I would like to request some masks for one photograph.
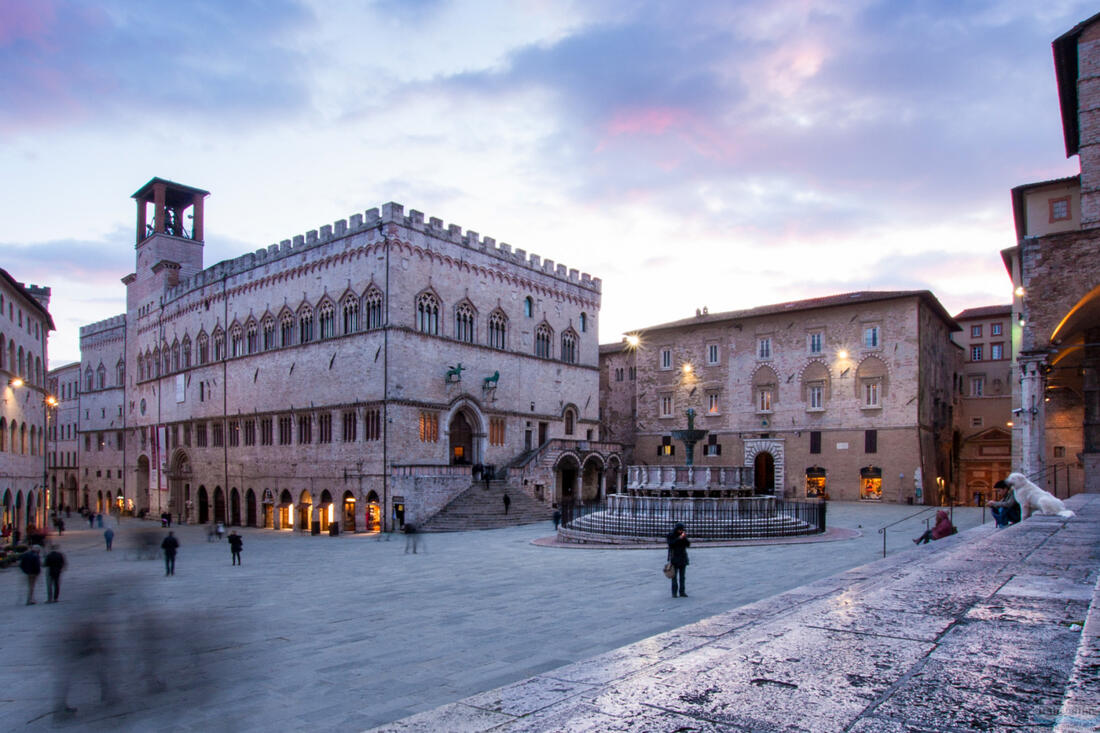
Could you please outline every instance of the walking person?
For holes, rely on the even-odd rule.
[[[685,525],[678,523],[667,537],[668,547],[668,562],[672,564],[674,571],[671,580],[671,587],[672,597],[687,597],[685,581],[686,567],[689,563],[687,549],[690,545],[690,541],[687,537]]]
[[[555,532],[558,530],[562,517],[562,513],[560,509],[556,503],[552,506],[554,510],[552,516],[553,524]]]
[[[506,493],[504,493],[503,496],[504,514],[506,515],[508,514],[511,502],[510,496]]]
[[[403,530],[406,535],[405,555],[407,554],[411,548],[413,554],[417,554],[419,539],[415,525],[408,523],[404,525]]]
[[[180,544],[172,531],[169,531],[167,537],[162,541],[161,546],[164,553],[166,572],[166,576],[170,575],[174,575],[174,570],[176,555]]]
[[[50,546],[50,551],[43,560],[43,564],[47,569],[47,603],[56,603],[59,599],[60,578],[62,571],[66,565],[66,560],[64,554],[60,552],[58,545],[55,543]]]
[[[241,558],[240,554],[243,546],[243,538],[234,531],[232,531],[228,537],[228,540],[231,550],[233,565],[241,565]]]
[[[111,551],[114,534],[114,532],[111,528],[107,528],[104,532],[104,536],[106,547],[106,551]]]
[[[31,546],[29,550],[23,554],[20,560],[20,568],[27,578],[28,586],[28,591],[26,605],[32,605],[36,603],[34,599],[34,591],[41,569],[41,559],[38,546]]]

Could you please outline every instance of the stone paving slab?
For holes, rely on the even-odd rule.
[[[60,541],[69,561],[59,604],[24,606],[24,579],[17,569],[0,570],[0,731],[231,731],[238,733],[331,729],[363,730],[537,677],[583,689],[578,695],[520,717],[490,711],[474,728],[504,719],[511,725],[532,725],[545,714],[567,729],[562,711],[569,700],[589,711],[596,693],[619,679],[667,664],[669,673],[688,664],[687,651],[712,646],[716,655],[740,629],[790,614],[874,577],[866,564],[882,556],[882,539],[876,528],[909,517],[888,532],[889,573],[932,559],[956,537],[916,549],[909,540],[922,532],[930,515],[913,517],[915,507],[834,501],[829,508],[831,526],[848,529],[849,540],[822,543],[692,548],[688,599],[670,599],[668,581],[661,576],[663,549],[569,551],[531,544],[551,535],[551,525],[423,536],[420,554],[404,554],[404,539],[354,535],[314,537],[245,528],[243,566],[232,567],[227,544],[207,543],[204,526],[174,528],[182,544],[175,577],[165,578],[161,560],[137,561],[126,547],[133,534],[154,525],[129,519],[116,528],[115,552],[105,553],[101,530],[68,530]],[[599,724],[577,721],[578,730],[675,730],[685,722],[682,714],[646,708],[647,718],[601,718]],[[107,649],[72,667],[69,662],[88,624]],[[67,670],[74,670],[70,699],[77,713],[54,720],[57,684]],[[979,509],[956,508],[955,522],[963,532],[991,533]],[[105,670],[118,699],[101,703],[98,670]],[[695,722],[697,729],[723,730],[722,724]]]
[[[1067,502],[1079,515],[1071,520],[1040,516],[1004,530],[976,529],[914,551],[917,558],[896,555],[700,621],[534,678],[373,729],[383,731],[487,730],[498,731],[695,730],[734,731],[905,731],[1100,730],[1100,495],[1078,495]]]

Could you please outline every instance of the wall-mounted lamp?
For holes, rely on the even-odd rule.
[[[1017,297],[1023,297],[1025,293],[1025,290],[1022,285],[1015,288],[1014,293]]]
[[[689,375],[693,372],[693,367],[691,363],[684,363],[682,366],[682,370],[684,374]]]
[[[25,383],[23,379],[19,377],[14,377],[8,381],[9,386],[14,388],[18,388],[23,387]]]

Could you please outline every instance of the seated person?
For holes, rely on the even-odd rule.
[[[936,523],[931,529],[927,530],[919,537],[912,541],[916,544],[927,543],[931,540],[937,540],[958,532],[951,522],[947,512],[941,510],[936,513]]]
[[[1015,498],[1013,490],[1001,479],[994,484],[994,488],[1002,490],[999,500],[987,502],[987,506],[991,509],[997,528],[1002,528],[1021,521],[1021,509]]]

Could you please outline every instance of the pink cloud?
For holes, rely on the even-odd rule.
[[[26,3],[14,2],[0,3],[0,45],[6,45],[18,39],[28,39],[40,42],[45,39],[56,20],[55,9],[52,0],[37,0],[36,2]]]
[[[607,132],[611,135],[661,135],[667,132],[670,128],[683,126],[692,117],[687,111],[670,107],[649,107],[620,110],[616,112],[606,126]]]

